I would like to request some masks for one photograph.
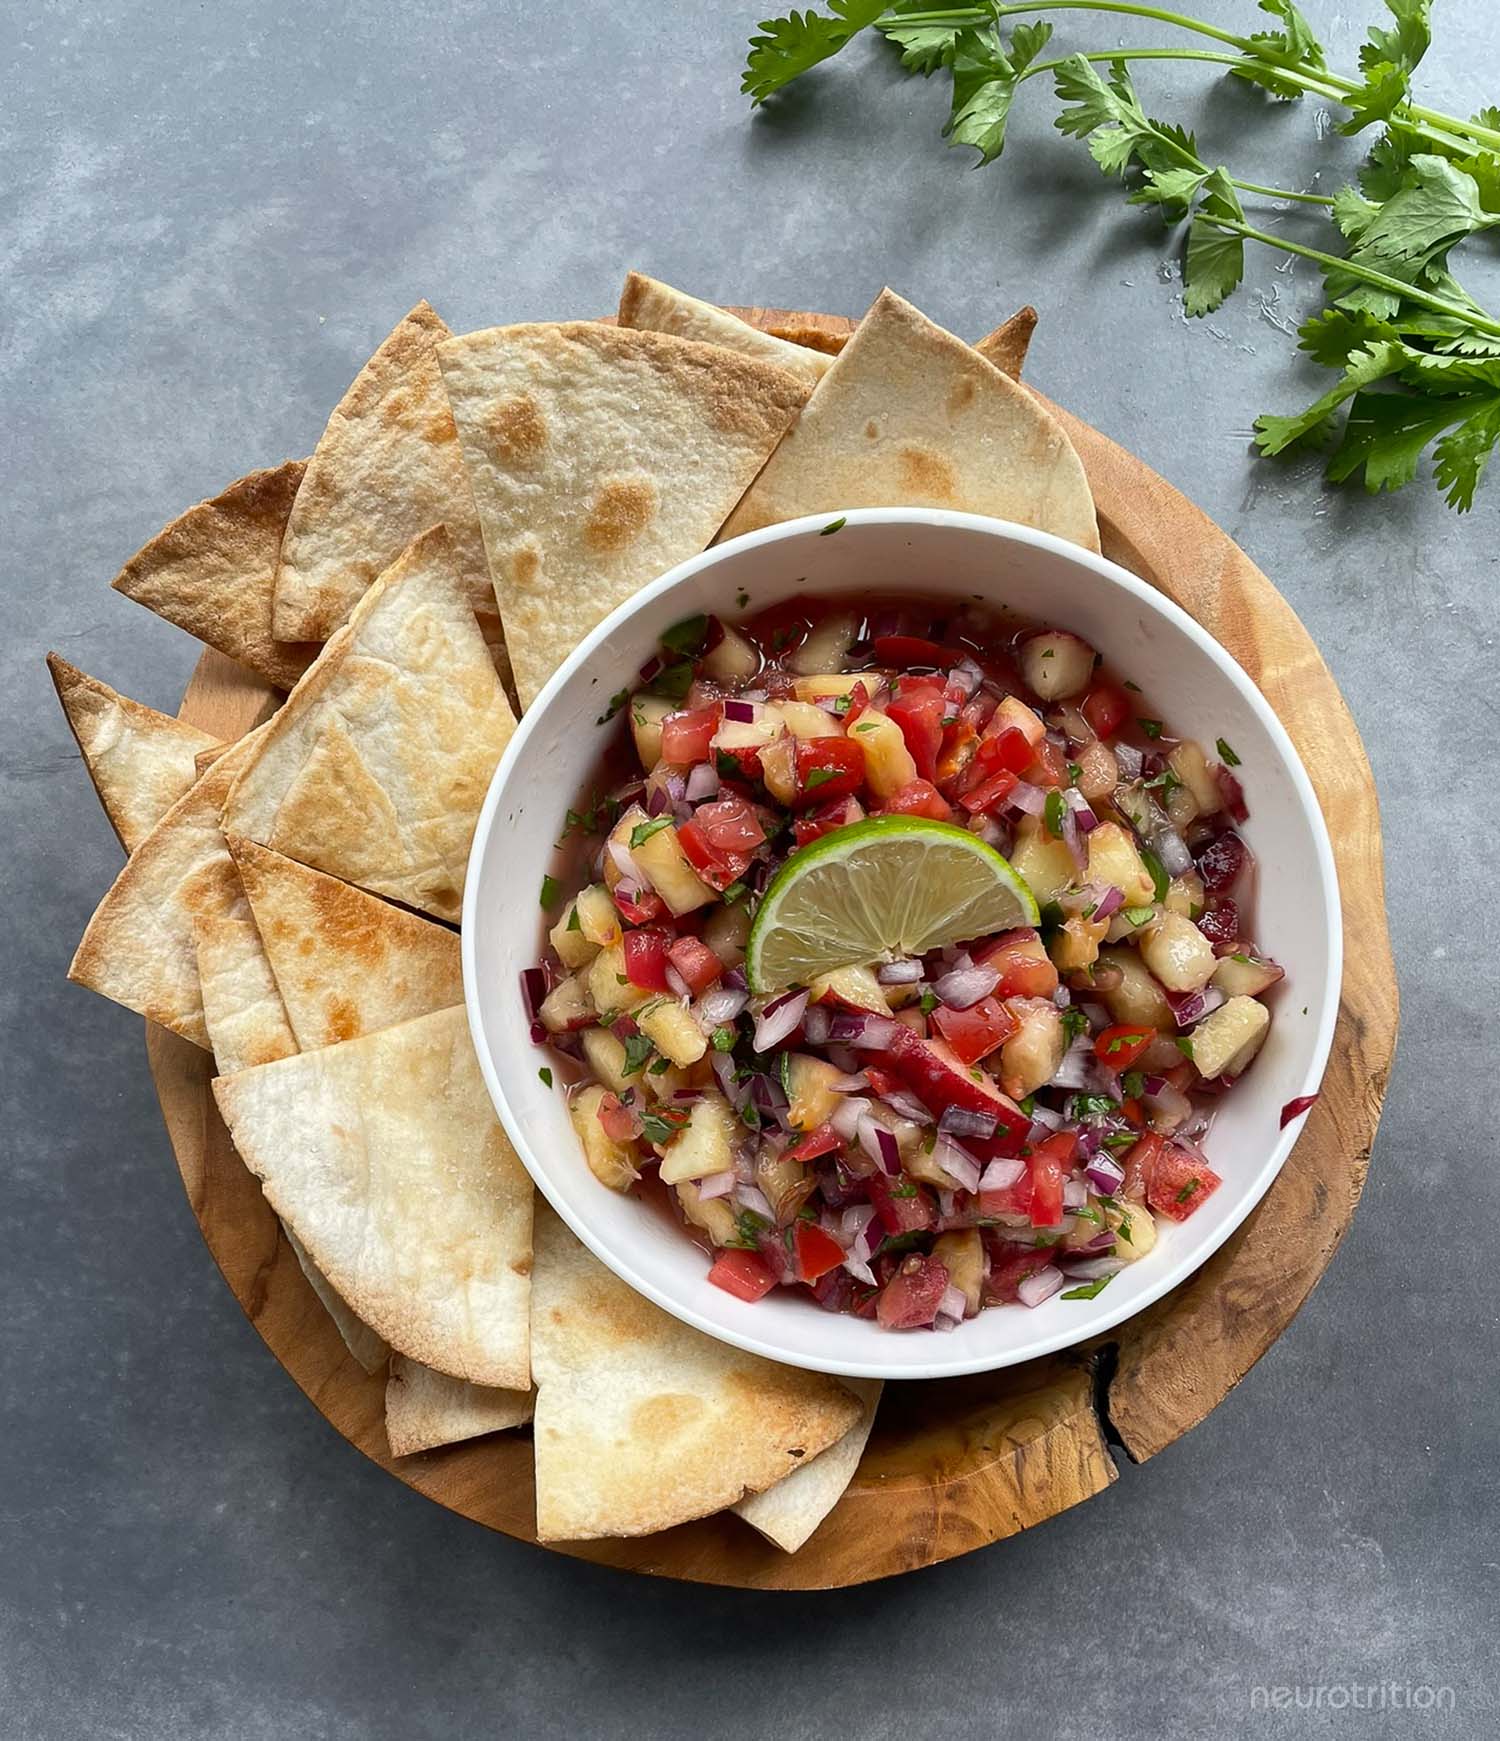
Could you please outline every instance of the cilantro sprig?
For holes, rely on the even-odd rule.
[[[1339,375],[1334,385],[1301,411],[1256,419],[1256,447],[1266,456],[1309,445],[1327,449],[1327,477],[1337,483],[1359,475],[1372,493],[1406,485],[1430,451],[1435,481],[1453,508],[1468,510],[1500,436],[1500,323],[1465,291],[1448,264],[1456,247],[1500,225],[1500,107],[1484,107],[1468,119],[1438,112],[1416,101],[1414,78],[1431,41],[1430,0],[1383,0],[1390,21],[1370,26],[1353,72],[1336,70],[1294,0],[1257,0],[1273,27],[1242,35],[1172,10],[1120,0],[995,0],[938,9],[917,0],[826,0],[827,13],[809,9],[763,23],[751,41],[743,88],[757,106],[870,30],[894,47],[906,72],[926,78],[946,73],[952,90],[945,135],[989,164],[1004,152],[1009,114],[1024,82],[1050,73],[1063,106],[1054,123],[1063,134],[1083,140],[1101,171],[1126,183],[1128,203],[1155,207],[1183,236],[1183,310],[1192,317],[1211,315],[1243,282],[1247,242],[1306,259],[1322,272],[1328,306],[1299,329],[1300,349]],[[1286,102],[1309,96],[1345,112],[1341,133],[1379,129],[1355,186],[1329,196],[1248,181],[1201,151],[1193,132],[1150,116],[1134,89],[1131,62],[1183,61],[1215,67]],[[1016,16],[1076,10],[1148,19],[1212,43],[1210,47],[1113,47],[1042,58],[1054,32],[1050,20]],[[1335,232],[1322,247],[1253,221],[1247,199],[1321,212]]]

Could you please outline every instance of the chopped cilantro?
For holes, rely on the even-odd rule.
[[[745,1249],[756,1249],[758,1242],[758,1235],[762,1232],[768,1230],[770,1224],[761,1216],[755,1212],[747,1209],[741,1209],[736,1216],[736,1231],[734,1239],[727,1242]]]
[[[1125,1212],[1121,1217],[1116,1229],[1117,1234],[1125,1239],[1127,1243],[1131,1243],[1131,1234],[1132,1220],[1129,1214]]]
[[[878,721],[870,721],[864,723],[856,724],[854,728],[855,732],[863,734],[878,729]]]
[[[669,627],[659,637],[662,646],[680,657],[696,655],[702,650],[708,628],[708,617],[700,613],[684,619]]]
[[[1140,686],[1128,679],[1125,679],[1123,687],[1137,693],[1140,693]]]
[[[570,909],[567,923],[565,929],[569,932],[581,932],[582,926],[576,901]]]
[[[843,528],[847,522],[847,516],[841,516],[826,525],[820,532],[820,536],[825,536],[835,533]]]
[[[734,1028],[726,1025],[716,1028],[712,1037],[712,1043],[715,1050],[722,1052],[731,1052],[736,1042],[736,1032]]]
[[[917,1245],[923,1237],[923,1230],[912,1230],[901,1234],[886,1236],[877,1248],[876,1255],[883,1256],[906,1251]]]
[[[1122,1081],[1122,1086],[1125,1097],[1132,1099],[1138,1098],[1145,1092],[1145,1073],[1139,1069],[1130,1069],[1125,1072]]]
[[[741,1121],[750,1129],[757,1130],[762,1127],[762,1121],[759,1111],[752,1100],[747,1100],[739,1113]]]
[[[743,771],[739,762],[734,756],[722,749],[715,752],[715,762],[716,770],[721,778],[739,779],[743,777]]]
[[[1113,1152],[1120,1152],[1134,1146],[1138,1136],[1132,1131],[1112,1133],[1103,1139],[1103,1146]]]
[[[1055,657],[1055,649],[1048,647],[1041,654],[1042,659],[1049,659]]]
[[[1066,765],[1070,783],[1077,784],[1081,777],[1082,770],[1079,763],[1072,761],[1068,761]]]
[[[1113,1275],[1106,1275],[1072,1289],[1063,1292],[1060,1297],[1065,1300],[1087,1300],[1095,1298],[1113,1279]]]
[[[1226,766],[1235,767],[1241,765],[1241,759],[1223,737],[1219,737],[1216,741],[1216,748],[1221,760]]]
[[[1121,916],[1133,927],[1139,928],[1153,921],[1157,917],[1154,906],[1143,906],[1141,907],[1129,907],[1122,910]]]
[[[1161,738],[1163,726],[1161,721],[1142,717],[1137,717],[1136,724],[1149,739],[1154,741]]]
[[[1158,789],[1164,798],[1168,798],[1174,790],[1178,789],[1183,783],[1174,771],[1167,767],[1159,774],[1144,782],[1143,789],[1147,790]]]
[[[658,1110],[642,1113],[643,1134],[647,1140],[656,1145],[664,1145],[670,1142],[678,1133],[682,1124],[686,1122],[686,1114],[665,1110]]]
[[[1062,1029],[1066,1039],[1070,1042],[1086,1031],[1089,1025],[1087,1017],[1080,1007],[1070,1006],[1061,1012]]]
[[[727,904],[733,905],[743,898],[747,892],[747,886],[743,881],[737,880],[726,887],[722,892],[722,899]]]
[[[672,816],[662,816],[634,826],[630,835],[629,844],[632,849],[639,847],[653,836],[671,825],[673,820]]]
[[[657,1076],[664,1074],[671,1068],[671,1060],[666,1057],[660,1057],[648,1067],[648,1073]]]
[[[1069,1096],[1069,1116],[1075,1120],[1093,1117],[1110,1117],[1119,1111],[1119,1103],[1108,1095],[1079,1093]]]
[[[651,693],[668,700],[679,701],[684,699],[692,685],[695,673],[692,659],[683,659],[664,666],[648,686]]]
[[[1201,1185],[1201,1179],[1194,1174],[1175,1195],[1174,1202],[1179,1205],[1188,1201],[1195,1193]]]
[[[1047,792],[1044,809],[1044,818],[1047,831],[1055,838],[1061,839],[1065,806],[1060,789],[1053,788]]]
[[[630,691],[627,687],[619,690],[610,698],[605,711],[596,720],[596,725],[602,725],[613,719],[630,698]]]
[[[550,1068],[546,1067],[541,1067],[538,1071],[539,1078],[545,1087],[550,1089],[553,1085],[553,1074]]]
[[[616,973],[617,984],[623,986],[629,983],[628,976],[622,974]]]
[[[1033,1117],[1037,1102],[1035,1093],[1028,1095],[1018,1103],[1020,1111],[1029,1118]]]
[[[1191,1061],[1193,1057],[1192,1042],[1188,1036],[1176,1036],[1174,1042],[1183,1055]]]
[[[815,767],[808,770],[804,780],[804,790],[811,791],[838,777],[839,770],[828,768]]]
[[[939,1000],[933,990],[927,989],[922,992],[919,1002],[919,1008],[922,1014],[929,1014],[937,1005]]]
[[[556,878],[549,874],[544,874],[540,888],[540,905],[545,909],[550,908],[556,900],[558,895],[560,886]]]
[[[834,697],[833,710],[835,715],[841,717],[847,714],[852,703],[852,695],[847,693]]]
[[[890,1188],[890,1196],[905,1199],[916,1197],[917,1193],[917,1186],[909,1180],[904,1179]]]
[[[738,593],[736,599],[737,608],[742,610],[750,603],[750,596],[744,588],[741,588]]]
[[[623,1043],[624,1049],[624,1061],[622,1075],[627,1077],[640,1071],[654,1050],[651,1040],[643,1034],[635,1033],[628,1036]]]
[[[1165,900],[1170,884],[1170,880],[1160,859],[1150,848],[1142,847],[1140,853],[1142,861],[1152,878],[1155,898],[1158,902]]]

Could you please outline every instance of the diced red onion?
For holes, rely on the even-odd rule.
[[[941,1134],[962,1138],[991,1138],[995,1134],[997,1119],[995,1115],[966,1109],[951,1104],[943,1112],[938,1123],[938,1129]]]
[[[857,1258],[851,1253],[845,1259],[842,1267],[858,1280],[868,1286],[876,1286],[876,1280],[873,1271],[869,1268],[868,1263]]]
[[[720,1026],[737,1018],[749,1002],[749,992],[722,987],[705,993],[698,1003],[697,1012],[701,1021],[712,1027]]]
[[[1126,1267],[1124,1260],[1108,1255],[1104,1255],[1069,1264],[1067,1274],[1069,1280],[1095,1280],[1115,1275]]]
[[[1024,780],[1011,789],[1002,806],[1029,815],[1041,815],[1045,809],[1046,795],[1043,789]]]
[[[1124,895],[1120,889],[1111,885],[1106,890],[1099,900],[1092,916],[1096,919],[1105,919],[1113,916],[1124,904]]]
[[[736,967],[726,971],[723,977],[723,983],[727,988],[742,990],[748,990],[748,983],[742,968]]]
[[[653,655],[648,661],[639,668],[639,680],[643,683],[648,683],[654,679],[662,669],[663,662],[660,656]]]
[[[1049,1264],[1027,1275],[1019,1284],[1018,1295],[1021,1304],[1031,1308],[1037,1307],[1058,1292],[1063,1285],[1065,1279],[1061,1271],[1054,1264]]]
[[[736,1175],[731,1167],[721,1172],[698,1181],[698,1193],[700,1200],[709,1201],[728,1196],[734,1191],[736,1184]]]
[[[879,966],[876,971],[877,980],[884,984],[907,984],[914,983],[922,979],[924,972],[923,965],[919,959],[903,958]]]
[[[865,1071],[845,1073],[828,1080],[826,1085],[832,1092],[844,1094],[860,1093],[869,1087],[869,1077]],[[804,1033],[806,1033],[806,1021],[804,1021]]]
[[[950,1283],[939,1302],[938,1311],[939,1316],[961,1321],[967,1313],[967,1299],[963,1291]]]
[[[1181,996],[1169,995],[1168,1001],[1172,1008],[1176,1024],[1180,1029],[1190,1027],[1205,1016],[1225,1003],[1225,994],[1216,987],[1210,985],[1197,992]]]
[[[730,1053],[714,1050],[710,1056],[711,1067],[723,1093],[738,1113],[748,1104],[749,1094],[748,1084],[734,1081],[736,1066]]]
[[[1157,1079],[1160,1085],[1152,1087],[1149,1079],[1145,1088],[1145,1102],[1154,1123],[1157,1117],[1168,1121],[1166,1128],[1173,1128],[1182,1124],[1191,1116],[1192,1104],[1188,1097],[1170,1083]]]
[[[860,1119],[869,1112],[869,1104],[865,1099],[848,1098],[841,1101],[832,1113],[829,1121],[840,1138],[846,1142],[853,1141],[857,1134]]]
[[[1104,1070],[1094,1053],[1091,1036],[1082,1033],[1073,1041],[1047,1086],[1079,1092],[1101,1092],[1112,1085],[1112,1074]]]
[[[1112,1024],[1113,1018],[1105,1007],[1092,1001],[1078,1003],[1076,1007],[1080,1009],[1088,1020],[1092,1033],[1096,1035]]]
[[[740,699],[745,702],[754,703],[765,703],[769,697],[769,691],[763,687],[757,687],[752,689],[744,691]]]
[[[1283,1129],[1295,1119],[1307,1112],[1320,1096],[1317,1092],[1310,1095],[1298,1097],[1285,1104],[1281,1110],[1279,1127]]]
[[[981,813],[971,817],[968,824],[968,830],[996,850],[1004,850],[1008,845],[1008,837],[1006,828],[992,817]]]
[[[738,723],[753,723],[755,718],[755,708],[753,703],[743,699],[727,699],[723,705],[723,715],[726,720]]]
[[[648,816],[654,819],[671,806],[670,794],[664,785],[657,784],[650,787],[647,794],[646,807]]]
[[[805,1037],[809,1045],[821,1046],[828,1040],[832,1019],[832,1012],[822,1005],[810,1005],[804,1014],[803,1023]]]
[[[798,1027],[808,1006],[809,995],[806,990],[782,995],[765,1006],[754,1018],[753,1048],[758,1052],[768,1051],[785,1039]]]
[[[1085,1177],[1099,1194],[1112,1197],[1124,1182],[1124,1170],[1108,1151],[1102,1151],[1090,1159],[1085,1170]]]
[[[1168,827],[1158,831],[1154,839],[1154,847],[1167,875],[1174,878],[1185,874],[1194,868],[1194,862],[1191,852],[1181,834],[1174,828]]]
[[[1052,1001],[1055,1007],[1061,1010],[1067,1009],[1071,1006],[1072,996],[1070,989],[1064,985],[1059,985],[1052,995]]]
[[[1061,1113],[1047,1106],[1035,1105],[1032,1112],[1033,1127],[1038,1127],[1045,1132],[1054,1132],[1061,1128],[1064,1121]]]
[[[1060,818],[1061,836],[1063,843],[1071,855],[1075,868],[1081,872],[1086,868],[1087,861],[1077,816],[1072,810],[1064,807]]]
[[[888,1175],[894,1176],[901,1171],[899,1148],[894,1134],[881,1125],[866,1111],[857,1119],[856,1134],[863,1151]]]
[[[612,839],[607,842],[606,848],[610,858],[623,878],[645,890],[650,890],[654,887],[649,878],[637,864],[627,847],[620,841]]]
[[[899,1117],[922,1126],[930,1125],[933,1121],[932,1115],[923,1103],[908,1091],[900,1090],[888,1093],[882,1096],[882,1103],[891,1108]]]
[[[939,1135],[936,1140],[931,1158],[955,1183],[958,1188],[972,1193],[980,1190],[981,1170],[977,1162],[962,1147],[947,1136]]]
[[[610,1026],[610,1033],[617,1039],[623,1041],[633,1036],[639,1032],[638,1025],[632,1016],[626,1015],[620,1015]]]
[[[687,1087],[673,1091],[672,1102],[681,1104],[693,1103],[700,1099],[703,1091],[697,1088]]]
[[[1075,785],[1062,789],[1063,802],[1076,818],[1081,829],[1087,832],[1097,825],[1097,819],[1087,798]]]
[[[835,1043],[844,1043],[860,1049],[885,1049],[891,1043],[896,1025],[891,1019],[863,1012],[839,1010],[833,1013],[828,1038]]]
[[[1018,1182],[1028,1172],[1025,1161],[1017,1157],[994,1159],[984,1169],[980,1177],[979,1188],[982,1192],[1006,1189]]]
[[[530,1038],[533,1043],[539,1045],[547,1044],[550,1036],[544,1024],[538,1020],[533,1020],[530,1025]]]
[[[1122,780],[1131,781],[1140,778],[1144,768],[1144,753],[1134,746],[1120,740],[1113,745],[1114,752]]]
[[[960,1010],[969,1008],[991,994],[998,985],[1000,977],[998,970],[990,964],[967,966],[945,974],[936,981],[933,988],[939,999],[949,1007]]]
[[[546,975],[540,967],[531,967],[522,971],[520,977],[523,1000],[528,1018],[534,1021],[547,994]]]
[[[1069,1177],[1063,1183],[1063,1203],[1065,1208],[1076,1209],[1086,1205],[1088,1193],[1086,1183],[1081,1178]]]
[[[694,804],[714,799],[720,791],[720,776],[712,763],[701,762],[694,765],[687,776],[685,794],[687,801]]]
[[[735,1201],[743,1208],[748,1209],[774,1223],[775,1215],[768,1198],[754,1185],[736,1183],[734,1190]]]

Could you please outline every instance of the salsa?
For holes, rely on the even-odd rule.
[[[703,615],[678,623],[601,721],[614,735],[598,786],[568,814],[559,876],[543,885],[551,926],[541,962],[522,977],[535,1041],[550,1049],[587,1165],[604,1188],[657,1198],[705,1251],[708,1281],[747,1301],[787,1287],[891,1329],[949,1329],[986,1307],[1092,1297],[1155,1245],[1159,1220],[1185,1221],[1221,1184],[1204,1148],[1216,1100],[1250,1067],[1271,1021],[1262,996],[1284,973],[1252,943],[1253,858],[1238,828],[1248,816],[1232,746],[1183,739],[1095,649],[1066,630],[1004,617],[973,602],[873,600],[862,615],[830,602],[800,600],[729,623]],[[874,814],[958,824],[1004,855],[1036,898],[1041,923],[836,968],[806,984],[755,992],[744,971],[752,923],[770,882],[798,851]]]

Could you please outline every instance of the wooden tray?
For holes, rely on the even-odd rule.
[[[559,1551],[635,1571],[733,1586],[803,1590],[856,1584],[950,1559],[1049,1518],[1108,1486],[1118,1474],[1107,1443],[1142,1461],[1202,1421],[1282,1332],[1328,1265],[1359,1199],[1395,1045],[1398,1001],[1386,925],[1379,816],[1372,776],[1354,723],[1312,640],[1285,600],[1226,535],[1159,476],[1089,427],[1058,410],[1084,461],[1097,501],[1105,552],[1187,608],[1241,663],[1271,702],[1295,741],[1325,810],[1341,880],[1347,947],[1339,1021],[1321,1097],[1275,1186],[1235,1235],[1190,1281],[1094,1346],[987,1376],[888,1386],[869,1447],[847,1495],[800,1553],[786,1555],[725,1514],[646,1538],[575,1544]],[[147,1050],[177,1162],[208,1246],[252,1324],[320,1412],[361,1451],[419,1492],[476,1521],[520,1539],[535,1540],[531,1446],[526,1434],[510,1433],[400,1460],[389,1456],[383,1425],[383,1378],[368,1376],[346,1352],[216,1114],[208,1054],[148,1024]],[[182,718],[229,739],[267,715],[277,698],[263,684],[214,652],[205,653],[185,694]],[[753,308],[738,311],[765,329],[836,351],[852,327],[840,318]]]

